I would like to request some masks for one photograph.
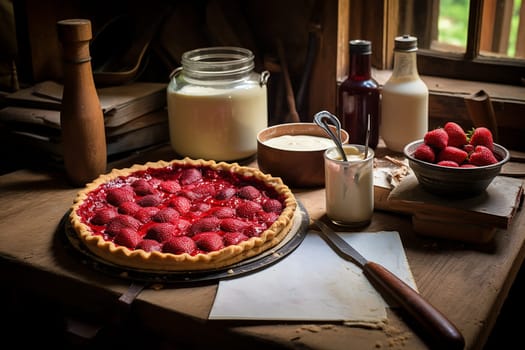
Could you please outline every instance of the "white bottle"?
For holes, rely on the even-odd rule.
[[[415,140],[423,138],[428,129],[428,88],[419,76],[417,66],[417,38],[409,35],[405,35],[395,38],[394,59],[394,68],[391,76],[382,88],[380,134],[389,150],[397,152],[402,152],[405,145]]]

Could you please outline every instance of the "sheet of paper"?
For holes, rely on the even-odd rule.
[[[386,302],[367,280],[358,266],[339,257],[315,231],[310,231],[297,249],[278,263],[256,273],[233,279],[220,281],[216,297],[209,318],[214,319],[283,320],[379,322],[386,319]],[[393,231],[385,231],[374,233],[339,233],[342,237],[368,259],[380,263],[417,290],[398,233]]]

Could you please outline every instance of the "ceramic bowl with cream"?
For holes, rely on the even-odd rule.
[[[288,123],[275,125],[264,129],[257,134],[257,160],[259,168],[264,172],[281,178],[288,186],[299,188],[320,187],[325,185],[324,166],[324,160],[323,155],[325,150],[335,145],[323,129],[314,123],[300,122],[302,123]],[[348,132],[341,130],[342,143],[348,143],[349,137]],[[331,126],[335,134],[335,127]]]

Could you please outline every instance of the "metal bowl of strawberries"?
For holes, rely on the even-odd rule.
[[[405,146],[404,154],[420,185],[427,191],[440,196],[455,197],[469,197],[478,195],[484,192],[489,185],[500,172],[502,167],[510,159],[510,153],[506,148],[494,142],[491,131],[484,127],[475,128],[467,132],[455,122],[447,122],[444,126],[428,131],[422,139],[414,141]]]

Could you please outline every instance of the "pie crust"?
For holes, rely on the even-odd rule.
[[[242,261],[259,254],[275,246],[285,238],[292,228],[297,202],[291,191],[280,178],[265,174],[258,169],[237,164],[185,158],[181,160],[151,162],[122,169],[114,169],[110,173],[101,175],[78,193],[71,208],[69,218],[71,226],[81,241],[90,252],[106,261],[124,267],[143,270],[162,271],[186,271],[219,269]],[[118,200],[140,203],[140,208],[149,207],[153,214],[163,208],[170,207],[170,201],[175,197],[183,196],[191,200],[192,209],[186,213],[182,211],[169,223],[179,227],[174,236],[196,237],[201,232],[193,228],[195,223],[201,219],[214,215],[217,209],[222,206],[233,209],[234,219],[246,222],[241,227],[246,231],[244,240],[233,243],[225,243],[217,250],[207,251],[201,247],[190,253],[173,253],[160,250],[150,251],[118,244],[114,242],[116,234],[108,228],[109,223],[93,224],[92,220],[98,211],[105,209],[119,216],[131,216],[135,214],[126,213],[123,205],[111,200],[108,194],[118,188],[123,190],[134,189],[132,198]],[[143,204],[148,193],[141,192],[137,194],[134,186],[139,178],[142,185],[146,179],[148,187],[158,199],[156,203]],[[147,228],[154,224],[152,217],[140,217],[140,225],[133,226],[143,239]],[[252,206],[261,209],[252,215],[240,215],[240,207],[247,201],[258,202]],[[246,198],[240,195],[240,187],[256,187],[259,191],[258,198]],[[197,169],[202,178],[184,180],[181,174],[188,169]],[[217,191],[223,188],[234,188],[237,192],[228,199],[218,198]],[[271,200],[280,202],[279,208],[266,213],[264,203]],[[200,231],[213,231],[221,236],[225,233],[222,227],[205,228]],[[164,184],[176,182],[175,188],[166,189]],[[200,188],[212,188],[207,192],[201,191],[196,195]],[[165,239],[160,245],[164,247]],[[129,219],[136,223],[136,219]]]

